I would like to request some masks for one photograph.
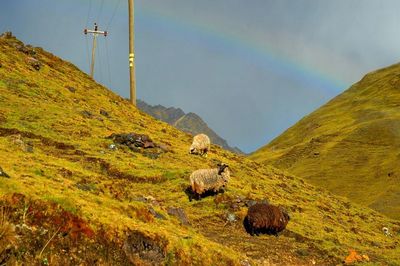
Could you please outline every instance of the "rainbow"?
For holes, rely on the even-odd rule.
[[[307,85],[310,85],[310,89],[321,89],[325,90],[331,94],[337,94],[345,88],[345,83],[337,80],[318,70],[310,68],[300,62],[296,62],[290,58],[282,56],[279,52],[273,49],[266,44],[261,45],[250,41],[239,36],[230,35],[224,32],[216,31],[205,24],[199,24],[188,21],[183,22],[175,18],[153,10],[145,9],[142,8],[135,13],[137,22],[147,26],[152,26],[157,29],[160,28],[172,34],[178,34],[190,38],[195,38],[200,39],[208,45],[215,47],[221,47],[224,52],[240,57],[241,60],[246,60],[256,65],[283,77],[294,79]]]

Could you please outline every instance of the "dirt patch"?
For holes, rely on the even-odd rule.
[[[72,145],[60,142],[55,141],[33,133],[29,132],[21,131],[17,129],[13,128],[0,128],[0,137],[3,137],[13,135],[20,135],[23,137],[33,139],[39,139],[43,144],[48,146],[52,146],[58,149],[65,150],[75,150],[75,147]]]
[[[166,177],[161,176],[149,177],[141,177],[137,176],[127,173],[123,172],[111,165],[111,164],[100,158],[92,157],[85,157],[86,162],[88,162],[94,164],[99,168],[101,173],[106,174],[108,177],[116,179],[125,179],[133,182],[142,183],[148,182],[153,183],[159,183],[163,182],[167,180]]]
[[[241,223],[237,223],[231,226],[223,226],[223,221],[219,221],[215,219],[202,219],[195,225],[201,232],[206,237],[211,240],[243,253],[256,262],[256,265],[313,265],[313,260],[318,265],[336,265],[342,261],[336,258],[328,257],[326,253],[317,249],[307,239],[301,239],[301,236],[294,236],[297,238],[288,237],[284,234],[278,237],[265,235],[253,237],[247,234]],[[299,249],[304,248],[304,244],[307,244],[307,254],[299,254]],[[302,240],[300,246],[297,245],[297,239]],[[203,222],[207,220],[207,223]]]
[[[161,265],[164,260],[166,256],[165,248],[167,244],[167,241],[163,239],[154,239],[147,236],[143,233],[138,231],[135,231],[130,233],[129,237],[124,241],[123,249],[130,262],[135,265]]]

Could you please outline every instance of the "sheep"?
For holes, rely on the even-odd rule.
[[[389,230],[389,228],[385,227],[383,227],[382,230],[385,236],[392,236],[392,235]]]
[[[193,172],[190,176],[190,183],[192,191],[197,197],[199,199],[201,195],[206,192],[211,191],[215,193],[220,191],[223,188],[225,188],[230,178],[230,173],[228,164],[217,164],[218,168],[210,169],[200,169]]]
[[[262,233],[278,236],[278,233],[284,230],[286,226],[290,219],[290,217],[286,211],[279,207],[265,203],[257,203],[250,207],[249,207],[247,215],[245,218],[244,223],[245,228],[248,233],[253,236],[254,234],[258,235]]]
[[[199,134],[195,136],[194,135],[193,141],[190,147],[189,153],[192,154],[196,154],[203,155],[206,157],[207,157],[207,153],[210,149],[210,140],[208,136],[204,134]]]

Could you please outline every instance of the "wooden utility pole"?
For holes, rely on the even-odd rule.
[[[94,73],[95,57],[96,43],[97,39],[97,35],[100,34],[106,36],[108,35],[107,31],[100,31],[98,30],[98,26],[95,22],[94,25],[94,30],[92,30],[84,29],[84,33],[85,35],[89,33],[93,34],[93,38],[92,55],[91,63],[90,74],[91,78],[94,78]]]
[[[136,105],[136,87],[135,68],[135,64],[134,43],[134,0],[128,0],[129,14],[129,57],[130,79],[130,100],[133,105]]]

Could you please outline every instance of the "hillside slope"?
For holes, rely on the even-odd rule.
[[[181,108],[168,107],[168,108],[161,105],[152,106],[143,101],[139,100],[137,102],[137,107],[144,112],[179,129],[185,132],[190,134],[195,135],[202,133],[207,134],[210,138],[211,142],[220,146],[223,148],[238,154],[244,154],[239,148],[229,146],[226,140],[222,138],[209,127],[204,121],[201,117],[194,113],[184,113]]]
[[[0,229],[7,233],[0,236],[0,263],[50,265],[272,265],[335,265],[341,262],[351,248],[362,254],[367,254],[372,263],[386,265],[400,265],[399,222],[391,220],[372,210],[355,204],[317,188],[292,175],[270,167],[266,167],[213,145],[207,158],[187,154],[187,149],[191,142],[190,136],[139,111],[128,102],[96,83],[74,66],[38,48],[27,47],[8,34],[0,38]],[[248,200],[266,199],[288,209],[292,218],[286,230],[280,237],[268,236],[250,237],[241,225],[247,209],[245,205]],[[232,179],[225,193],[190,201],[185,193],[190,173],[196,169],[215,166],[218,161],[228,163],[232,170]],[[114,144],[108,135],[124,132],[134,132],[147,135],[158,145],[153,149],[149,140],[144,141],[147,149]],[[388,237],[382,233],[381,226],[387,226],[394,236]]]
[[[251,157],[257,161],[287,170],[333,192],[370,207],[394,218],[400,219],[400,112],[400,65],[397,64],[366,75],[361,81],[355,84],[349,89],[300,121],[266,146],[255,152]]]

